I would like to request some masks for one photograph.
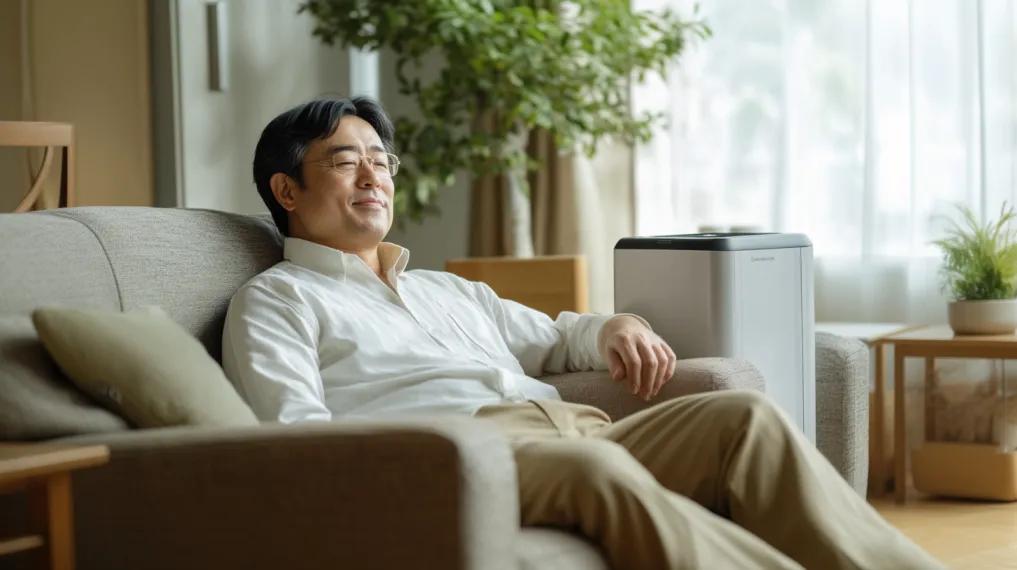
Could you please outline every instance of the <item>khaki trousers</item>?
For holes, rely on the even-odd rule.
[[[943,568],[879,516],[845,481],[783,413],[758,392],[728,391],[689,396],[666,401],[614,423],[598,408],[558,401],[535,401],[484,406],[475,415],[495,422],[511,440],[517,465],[522,524],[555,526],[577,531],[599,544],[612,567],[617,569],[882,568]]]

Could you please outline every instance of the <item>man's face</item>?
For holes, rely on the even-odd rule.
[[[368,122],[356,116],[343,116],[335,132],[326,139],[313,141],[306,153],[303,165],[304,188],[294,190],[290,204],[290,235],[343,250],[354,251],[375,247],[390,230],[393,219],[393,198],[394,186],[392,178],[382,167],[375,167],[361,157],[367,156],[379,160],[386,160],[386,152],[378,134]]]

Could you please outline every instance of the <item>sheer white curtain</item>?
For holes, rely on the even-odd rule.
[[[983,216],[996,216],[1003,201],[1014,202],[1017,177],[1017,2],[1002,0],[780,0],[761,1],[699,0],[699,12],[715,35],[691,48],[667,83],[654,79],[633,88],[634,108],[661,110],[670,119],[651,143],[637,150],[635,168],[636,232],[645,235],[696,231],[700,225],[754,225],[770,231],[803,232],[812,238],[816,260],[817,320],[945,322],[945,298],[939,287],[938,252],[929,242],[939,236],[956,203],[966,204]],[[633,0],[637,8],[671,7],[688,16],[694,2],[683,0]]]

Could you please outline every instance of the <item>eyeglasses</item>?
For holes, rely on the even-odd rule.
[[[376,174],[393,177],[397,174],[400,163],[399,158],[393,153],[375,153],[371,155],[361,155],[350,152],[340,152],[333,155],[328,159],[308,162],[330,168],[341,174],[351,174],[357,171],[361,164],[366,163]]]

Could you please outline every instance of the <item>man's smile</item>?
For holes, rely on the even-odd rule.
[[[387,203],[383,200],[378,198],[371,197],[353,201],[352,205],[356,207],[362,207],[376,209],[384,209],[387,207]]]

